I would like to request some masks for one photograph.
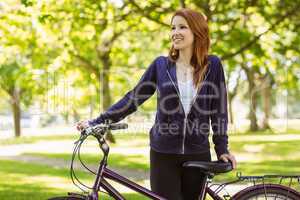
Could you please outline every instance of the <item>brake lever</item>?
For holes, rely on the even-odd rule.
[[[87,136],[93,132],[93,131],[92,127],[88,127],[86,128],[81,131],[80,130],[80,135],[79,139],[74,142],[74,144],[78,144],[78,143],[83,141],[83,140],[87,138]]]

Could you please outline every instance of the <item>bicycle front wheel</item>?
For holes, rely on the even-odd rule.
[[[252,186],[245,189],[239,192],[231,198],[234,200],[299,200],[300,198],[300,193],[293,189],[282,185],[276,184],[260,184],[258,185]]]
[[[64,196],[60,197],[54,197],[47,200],[87,200],[88,198],[81,197],[69,196]]]

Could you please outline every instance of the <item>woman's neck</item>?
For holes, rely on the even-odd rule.
[[[190,63],[192,55],[192,48],[187,48],[179,50],[179,57],[177,61],[177,63],[184,64],[182,65],[189,66],[190,64]]]

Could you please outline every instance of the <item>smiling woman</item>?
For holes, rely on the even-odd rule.
[[[79,122],[76,126],[79,130],[109,121],[116,123],[135,111],[158,90],[157,109],[154,126],[150,129],[150,179],[151,189],[158,195],[168,199],[176,200],[182,199],[189,200],[198,198],[205,185],[204,179],[198,169],[185,168],[181,165],[187,161],[210,161],[209,131],[211,126],[213,130],[212,139],[215,145],[215,149],[218,159],[232,163],[233,169],[237,165],[234,156],[229,153],[228,146],[227,125],[228,121],[227,112],[227,94],[223,67],[220,59],[214,55],[209,55],[210,41],[207,19],[202,13],[189,9],[180,9],[172,16],[170,25],[171,29],[170,36],[171,47],[168,56],[158,56],[149,66],[135,87],[129,91],[117,102],[94,119]]]

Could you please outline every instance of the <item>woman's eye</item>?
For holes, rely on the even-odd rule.
[[[184,29],[188,27],[185,26],[179,26],[179,29]],[[175,27],[171,27],[171,30],[175,30],[177,28]]]

